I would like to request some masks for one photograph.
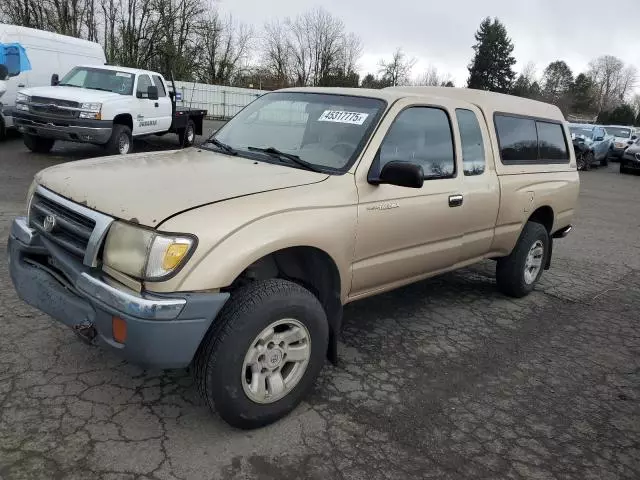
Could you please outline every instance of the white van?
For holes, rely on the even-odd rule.
[[[0,139],[4,135],[5,128],[13,127],[13,120],[12,115],[17,91],[26,88],[51,85],[51,76],[56,73],[61,77],[74,67],[78,65],[104,65],[106,61],[104,51],[98,43],[35,29],[0,23],[0,44],[19,44],[24,48],[32,68],[24,72],[20,71],[19,63],[12,65],[6,65],[9,74],[7,78],[0,79]]]

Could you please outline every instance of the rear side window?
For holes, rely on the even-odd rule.
[[[551,160],[552,161],[556,160],[560,161],[569,159],[568,149],[565,141],[564,130],[562,126],[558,124],[538,121],[536,123],[538,134],[539,156],[541,161]]]
[[[401,161],[414,163],[422,166],[425,179],[451,178],[455,173],[455,160],[451,127],[447,113],[441,109],[426,107],[410,107],[400,113],[391,127],[381,146],[379,156],[380,169],[390,161]]]
[[[166,92],[163,81],[162,80],[159,76],[155,75],[151,78],[153,78],[154,85],[158,88],[158,96],[161,97],[166,97]]]
[[[485,170],[485,154],[482,134],[476,114],[470,110],[464,109],[456,109],[456,116],[461,138],[464,175],[468,176],[477,175],[481,175]]]
[[[501,114],[495,114],[494,120],[500,147],[501,160],[503,164],[529,164],[568,163],[569,157],[564,131],[562,124],[529,118],[518,117]]]

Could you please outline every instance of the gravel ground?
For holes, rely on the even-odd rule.
[[[0,478],[5,479],[287,479],[522,479],[640,479],[640,276],[640,177],[619,175],[616,165],[583,174],[579,213],[571,236],[556,243],[554,262],[536,292],[524,299],[513,300],[496,293],[492,261],[347,306],[339,366],[326,366],[312,395],[292,415],[269,427],[248,433],[231,429],[206,409],[186,372],[145,371],[80,342],[70,331],[22,303],[13,292],[4,257],[0,262]],[[49,165],[100,154],[99,148],[58,144],[51,155],[29,154],[18,137],[0,143],[0,236],[7,238],[11,219],[22,212],[25,194],[34,172]],[[138,151],[172,147],[176,138],[169,136],[135,144]]]

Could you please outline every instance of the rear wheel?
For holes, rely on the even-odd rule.
[[[499,290],[505,294],[517,298],[526,296],[531,292],[543,273],[545,263],[548,255],[550,239],[547,230],[543,225],[533,222],[527,222],[513,251],[509,256],[498,259],[496,270],[496,279]]]
[[[48,153],[53,147],[55,143],[54,139],[45,138],[28,134],[23,134],[23,140],[26,147],[33,152],[38,153]]]
[[[133,145],[131,130],[128,126],[120,124],[115,124],[113,128],[111,137],[105,146],[106,151],[111,155],[125,155],[131,153]]]
[[[271,279],[250,284],[234,292],[215,322],[216,327],[207,334],[194,358],[194,376],[200,391],[210,408],[218,412],[222,419],[233,426],[245,429],[257,428],[271,423],[283,417],[296,407],[312,387],[323,365],[327,353],[329,333],[326,315],[318,299],[309,291],[295,283],[280,279]]]
[[[185,129],[181,129],[178,133],[179,143],[184,148],[192,146],[194,144],[196,135],[195,130],[195,125],[193,121],[189,120]]]
[[[629,171],[623,162],[621,162],[620,165],[620,172],[621,174],[625,174],[629,173]]]

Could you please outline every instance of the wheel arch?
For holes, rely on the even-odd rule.
[[[116,115],[113,120],[113,124],[115,125],[117,124],[124,125],[129,127],[132,132],[133,130],[133,119],[131,115],[131,114],[126,113],[123,113]]]
[[[339,269],[333,258],[325,251],[317,247],[306,245],[299,245],[279,249],[260,256],[244,267],[235,277],[229,286],[221,290],[231,293],[247,283],[274,278],[280,278],[295,282],[307,289],[317,297],[324,309],[328,319],[330,334],[327,356],[334,364],[337,359],[337,339],[341,328],[343,307],[341,299],[342,281]]]

